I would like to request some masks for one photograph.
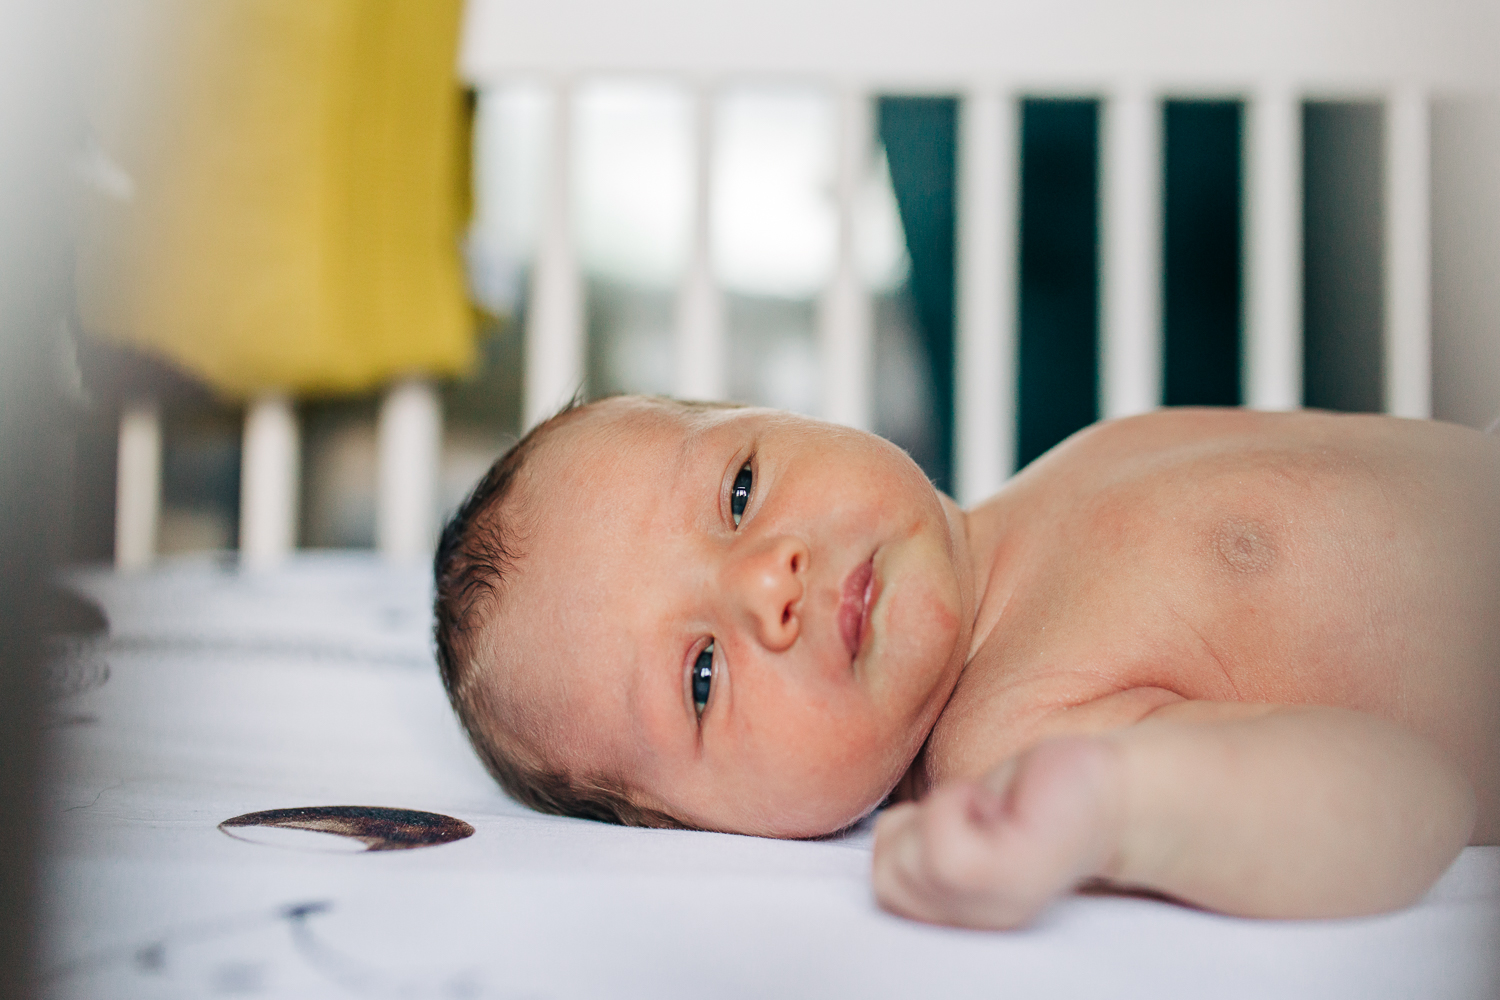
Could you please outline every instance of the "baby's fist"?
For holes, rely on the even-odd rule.
[[[872,881],[879,904],[892,912],[928,922],[989,929],[1011,929],[1029,922],[1055,897],[1090,877],[1107,874],[1116,848],[1121,821],[1121,764],[1114,745],[1096,737],[1070,737],[1048,740],[1005,763],[980,780],[941,785],[920,802],[897,805],[880,816],[876,824]]]

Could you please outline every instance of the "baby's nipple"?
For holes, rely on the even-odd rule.
[[[1276,550],[1270,539],[1270,533],[1265,525],[1258,522],[1237,520],[1225,521],[1216,533],[1214,543],[1218,553],[1228,567],[1239,573],[1258,573],[1269,569],[1276,560]]]

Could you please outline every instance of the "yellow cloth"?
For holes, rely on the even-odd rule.
[[[278,388],[300,393],[358,391],[405,373],[451,374],[465,370],[473,353],[473,317],[465,297],[457,240],[468,211],[468,109],[454,70],[462,0],[139,0],[104,7],[121,37],[148,35],[144,44],[113,43],[125,56],[100,66],[90,104],[101,161],[129,176],[124,185],[97,185],[85,203],[78,253],[78,291],[82,323],[92,335],[160,352],[231,396]]]

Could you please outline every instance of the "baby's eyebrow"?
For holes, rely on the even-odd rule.
[[[697,731],[696,719],[684,696],[687,674],[668,670],[668,676],[678,682],[663,682],[659,676],[664,665],[645,662],[638,650],[631,653],[635,663],[627,672],[627,681],[622,690],[621,706],[627,720],[627,743],[621,759],[614,762],[628,769],[639,769],[641,758],[680,748],[679,734]],[[662,699],[661,687],[668,687],[673,705],[663,716],[662,705],[649,703]],[[663,731],[649,722],[659,717],[665,718],[667,739],[661,739]]]
[[[634,731],[632,735],[637,742],[643,742],[646,734],[642,732],[644,715],[639,709],[641,701],[643,665],[641,657],[633,651],[630,657],[636,662],[624,672],[627,679],[622,692],[623,709]]]
[[[692,460],[703,436],[688,429],[681,437],[672,460],[663,485],[664,491],[673,496],[680,496],[686,501],[691,501],[691,491],[683,491],[684,479],[694,471],[695,465]]]

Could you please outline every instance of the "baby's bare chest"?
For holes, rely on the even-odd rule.
[[[969,771],[986,759],[1002,759],[1051,730],[1107,728],[1121,712],[1147,711],[1166,698],[1333,704],[1375,713],[1432,734],[1456,732],[1467,753],[1484,753],[1500,726],[1500,545],[1495,495],[1451,463],[1387,451],[1272,441],[1249,446],[1177,449],[1163,456],[1126,456],[1118,470],[1091,454],[1092,468],[1059,477],[1063,502],[1053,502],[1038,488],[1023,540],[1011,550],[1006,608],[976,652],[931,742],[932,770]]]

